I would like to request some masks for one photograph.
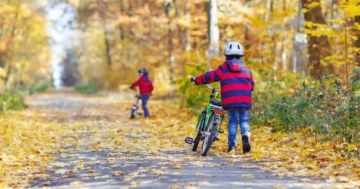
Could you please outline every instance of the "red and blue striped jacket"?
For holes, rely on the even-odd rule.
[[[242,59],[235,59],[231,60],[227,60],[215,70],[206,73],[195,78],[195,82],[197,85],[213,83],[214,82],[220,81],[221,89],[221,98],[224,110],[225,109],[242,107],[251,109],[252,105],[252,93],[255,84],[253,78],[251,70],[247,67]]]

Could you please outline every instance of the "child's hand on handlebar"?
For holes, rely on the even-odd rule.
[[[191,82],[195,82],[195,79],[197,79],[193,76],[191,76],[190,80]]]

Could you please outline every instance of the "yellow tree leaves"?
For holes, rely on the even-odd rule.
[[[320,24],[307,21],[304,22],[304,23],[307,28],[305,29],[305,33],[314,36],[319,37],[324,35],[330,37],[336,37],[337,35],[334,30],[333,28],[329,28],[324,24]]]
[[[21,83],[28,87],[32,85],[37,78],[44,77],[49,77],[51,73],[50,68],[50,53],[48,43],[48,38],[45,30],[46,22],[44,16],[40,13],[35,11],[42,7],[37,4],[28,4],[20,0],[18,1],[9,1],[0,7],[0,17],[3,18],[0,24],[1,31],[0,34],[0,51],[2,55],[0,61],[0,62],[4,64],[5,76],[0,77],[0,79],[3,84],[7,83],[9,87],[13,87]]]
[[[342,6],[345,13],[347,17],[351,17],[360,16],[360,1],[358,0],[341,0],[341,6]]]

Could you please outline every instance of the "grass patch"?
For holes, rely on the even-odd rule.
[[[97,91],[97,89],[95,85],[93,84],[86,84],[88,85],[82,84],[76,84],[74,87],[74,89],[82,93],[87,94],[95,94]]]

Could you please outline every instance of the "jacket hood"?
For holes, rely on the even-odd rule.
[[[244,62],[241,58],[239,59],[226,60],[225,62],[227,69],[231,72],[241,72],[245,70],[245,64]]]

